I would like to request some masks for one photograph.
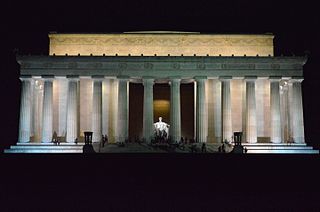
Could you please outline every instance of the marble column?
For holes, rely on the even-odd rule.
[[[206,123],[205,118],[208,118],[204,115],[206,115],[206,106],[205,91],[205,87],[206,77],[197,77],[195,78],[197,87],[196,90],[196,141],[199,142],[206,142],[206,136],[207,138],[205,126]]]
[[[302,96],[301,83],[304,80],[301,78],[293,78],[292,80],[291,78],[292,86],[292,111],[291,116],[292,114],[292,133],[293,141],[296,143],[305,143],[304,132],[303,108],[302,100]]]
[[[78,113],[77,100],[78,87],[78,83],[79,79],[77,78],[68,78],[69,82],[68,83],[68,88],[67,107],[67,123],[66,130],[67,128],[66,142],[71,143],[75,142],[76,137],[77,139],[78,125],[78,116],[77,118]]]
[[[93,95],[92,114],[92,130],[93,134],[92,141],[95,142],[100,142],[102,137],[102,82],[103,78],[101,77],[94,77],[93,80]]]
[[[65,137],[66,139],[67,123],[67,114],[68,94],[68,87],[69,83],[67,78],[65,77],[60,77],[57,79],[58,85],[58,108],[58,124],[59,122],[58,131],[58,136]]]
[[[226,141],[231,142],[233,134],[232,129],[232,124],[231,105],[231,101],[230,84],[232,77],[221,77],[220,80],[221,80],[222,92],[222,103],[221,101],[222,107],[222,141]]]
[[[32,78],[28,77],[29,78],[21,77],[20,79],[22,83],[21,92],[21,97],[20,102],[21,100],[20,109],[19,132],[19,135],[18,142],[25,143],[30,141],[30,140],[31,131],[30,133],[31,125],[31,82]]]
[[[281,136],[282,142],[288,142],[290,138],[289,119],[289,103],[288,86],[289,88],[288,82],[285,78],[284,80],[280,82],[280,107],[281,125]]]
[[[256,77],[247,77],[245,78],[246,84],[246,134],[246,141],[249,143],[256,143],[257,141],[257,127],[256,108],[256,100],[255,93],[256,81]]]
[[[33,103],[32,116],[33,120],[32,121],[33,127],[34,133],[33,131],[34,137],[33,141],[36,142],[41,142],[41,135],[42,131],[41,129],[42,125],[43,99],[43,82],[39,80],[35,80],[33,92]]]
[[[110,104],[111,98],[111,79],[105,79],[102,84],[102,134],[105,135],[106,135],[110,138],[109,130],[110,122],[109,120],[111,115],[110,114],[111,109],[110,111],[111,102]]]
[[[154,133],[153,130],[154,117],[153,112],[153,91],[154,79],[150,78],[143,78],[144,93],[143,110],[143,138],[145,138],[147,142],[150,142],[152,138]]]
[[[128,78],[126,77],[120,77],[122,78],[118,78],[118,111],[117,130],[117,135],[118,139],[117,142],[125,142],[125,141],[128,137]]]
[[[42,137],[41,139],[43,143],[47,143],[52,142],[53,132],[53,78],[45,78],[44,81],[44,89],[43,106],[42,125]]]
[[[288,96],[287,102],[288,118],[288,141],[289,143],[293,142],[293,116],[294,118],[293,111],[293,92],[292,85],[293,87],[293,82],[292,80],[288,80],[288,86],[287,84],[288,92],[287,90]]]
[[[280,103],[280,87],[279,83],[281,79],[280,77],[270,77],[270,108],[271,116],[270,120],[271,122],[271,132],[270,141],[273,143],[281,143],[281,137],[282,139],[281,132],[281,122]]]
[[[170,131],[169,135],[171,136],[171,140],[174,142],[179,142],[181,138],[181,114],[180,95],[180,83],[181,79],[177,78],[173,78],[175,79],[171,79],[170,84],[171,87],[170,88],[171,92],[170,97],[170,122]]]

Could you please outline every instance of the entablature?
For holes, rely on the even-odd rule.
[[[21,67],[21,75],[42,75],[46,74],[59,76],[72,75],[87,76],[98,75],[113,76],[126,75],[132,77],[140,77],[148,75],[158,78],[176,76],[188,77],[201,76],[215,77],[227,75],[236,77],[251,76],[267,77],[268,76],[303,76],[303,66],[306,62],[308,58],[295,56],[287,57],[252,57],[244,56],[240,57],[236,56],[232,57],[214,56],[80,56],[17,56],[17,60]]]

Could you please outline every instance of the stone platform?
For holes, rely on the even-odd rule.
[[[247,153],[260,154],[319,154],[319,150],[316,150],[312,147],[305,144],[287,143],[273,144],[275,143],[243,143],[243,146],[248,150]],[[83,147],[84,143],[80,143],[76,144],[72,143],[61,143],[58,145],[51,143],[17,143],[17,145],[12,146],[8,149],[4,150],[4,153],[83,153]],[[159,148],[154,148],[144,143],[140,144],[134,143],[127,144],[123,147],[120,147],[116,144],[109,144],[104,147],[100,147],[100,143],[93,143],[94,150],[98,153],[169,153],[167,152],[176,153],[190,153],[190,145],[186,145],[184,150],[177,148],[173,150],[169,151]],[[221,144],[207,143],[207,153],[218,153],[218,149]],[[201,152],[201,145],[197,143],[197,152]],[[232,150],[232,146],[226,148],[227,153]]]

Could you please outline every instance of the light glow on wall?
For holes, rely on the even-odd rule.
[[[166,100],[154,100],[153,105],[154,103],[154,120],[157,121],[160,116],[163,118],[163,121],[169,123],[170,121],[170,101]]]

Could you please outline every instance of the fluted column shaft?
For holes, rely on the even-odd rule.
[[[303,111],[302,96],[301,83],[303,79],[292,79],[292,115],[292,131],[293,141],[296,143],[305,143],[304,132],[304,128]]]
[[[119,79],[118,92],[118,118],[117,123],[118,137],[118,141],[120,142],[124,142],[126,138],[127,140],[128,134],[128,79],[126,78],[121,78]]]
[[[102,113],[102,79],[93,79],[93,96],[92,115],[92,128],[93,134],[92,141],[95,142],[100,142],[102,137],[102,117],[101,119]]]
[[[206,78],[196,78],[196,82],[197,87],[196,91],[196,141],[199,142],[206,142],[206,134],[205,124],[206,124],[205,120],[206,116],[205,109],[206,109],[205,105],[206,101],[205,96],[205,84]]]
[[[145,78],[144,80],[143,78],[144,94],[143,113],[143,137],[147,140],[145,141],[150,142],[152,138],[154,133],[153,130],[153,124],[154,120],[153,113],[153,89],[154,79]]]
[[[280,81],[280,107],[281,125],[281,138],[282,142],[286,142],[290,140],[290,131],[289,109],[289,99],[288,90],[289,85],[288,81],[284,80],[282,84]]]
[[[172,141],[177,142],[181,139],[181,114],[180,95],[180,83],[181,79],[172,79],[170,82],[171,86],[170,88],[171,92],[170,99],[170,123],[170,134]]]
[[[78,111],[77,102],[78,80],[79,79],[75,78],[74,79],[70,78],[68,84],[68,88],[67,107],[67,130],[66,141],[69,142],[75,142],[75,140],[77,137],[78,128],[77,124],[78,116],[77,118]]]
[[[18,142],[22,142],[23,143],[28,142],[30,141],[30,137],[31,112],[31,78],[20,78],[22,82],[21,95],[20,113],[19,128],[19,137]]]
[[[271,134],[270,139],[272,143],[281,143],[281,122],[280,103],[280,87],[279,83],[280,81],[280,77],[279,79],[273,78],[275,79],[270,78],[270,104],[271,116],[270,120],[271,122]]]
[[[231,105],[231,100],[230,87],[230,83],[231,79],[221,79],[222,93],[222,137],[223,141],[228,141],[230,142],[232,138],[232,124]]]
[[[257,141],[257,125],[256,110],[256,106],[255,87],[256,78],[247,78],[245,79],[246,83],[246,134],[246,139],[248,143],[256,143]]]
[[[44,84],[44,89],[43,106],[42,125],[42,142],[45,143],[52,142],[53,130],[53,79],[45,79]]]

